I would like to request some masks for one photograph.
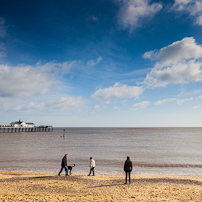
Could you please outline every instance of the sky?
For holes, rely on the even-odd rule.
[[[1,0],[0,7],[0,125],[7,125],[14,121],[32,122],[36,125],[51,125],[55,127],[202,127],[202,0],[88,0],[9,0]]]

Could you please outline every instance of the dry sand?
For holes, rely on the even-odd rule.
[[[124,176],[99,175],[95,176],[89,176],[81,174],[73,174],[67,177],[64,175],[58,176],[54,174],[24,173],[10,172],[0,172],[0,201],[67,201],[124,201],[146,201],[150,202],[155,201],[195,201],[202,202],[202,176],[181,176],[145,175],[132,175],[132,180],[130,185],[124,185]]]

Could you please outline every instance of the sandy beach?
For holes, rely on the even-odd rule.
[[[132,175],[132,181],[130,185],[124,185],[124,175],[120,176],[105,175],[89,176],[82,174],[73,174],[67,177],[64,174],[60,176],[56,174],[27,173],[11,172],[0,172],[0,201],[202,201],[202,176],[174,176],[152,175]]]

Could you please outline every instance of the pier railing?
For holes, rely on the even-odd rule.
[[[51,126],[43,126],[27,127],[20,127],[4,126],[0,126],[0,133],[19,132],[51,132],[53,131],[53,127]]]

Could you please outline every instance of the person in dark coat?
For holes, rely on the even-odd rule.
[[[66,176],[68,176],[68,172],[67,159],[68,154],[65,154],[63,158],[62,159],[61,165],[61,169],[59,173],[58,172],[59,177],[61,173],[64,168],[66,172]]]
[[[130,156],[127,156],[127,160],[126,160],[124,165],[124,169],[126,176],[125,180],[125,184],[127,184],[127,174],[129,177],[129,185],[130,183],[130,174],[132,170],[132,161],[130,160]]]

